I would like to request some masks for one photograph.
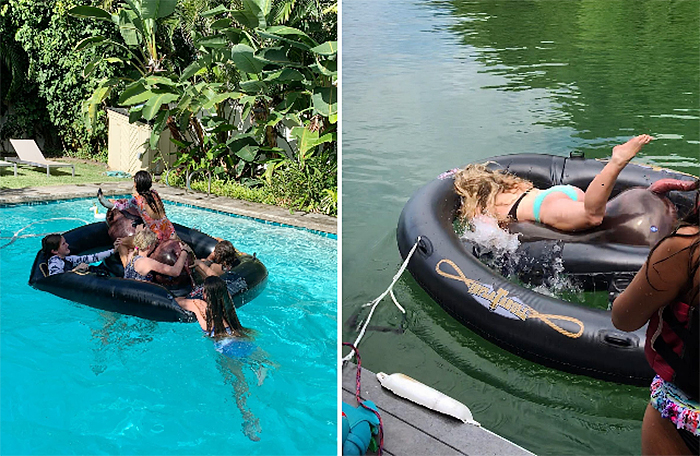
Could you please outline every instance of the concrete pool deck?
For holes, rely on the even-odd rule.
[[[209,196],[205,193],[195,192],[154,183],[153,186],[164,199],[171,202],[190,205],[285,225],[304,228],[310,230],[337,235],[337,219],[326,215],[296,211],[292,213],[288,210],[281,207],[251,202],[213,195]],[[117,195],[131,194],[133,182],[130,178],[121,182],[87,183],[0,190],[0,205],[55,200],[60,200],[78,198],[96,198],[97,190],[101,187],[106,197]]]
[[[462,423],[461,421],[415,404],[392,393],[381,386],[374,373],[362,368],[360,398],[373,401],[379,410],[382,419],[384,432],[384,455],[501,455],[534,456],[529,451],[484,428]],[[342,401],[357,407],[355,396],[356,386],[356,364],[347,363],[342,369]],[[479,417],[475,415],[474,420],[479,421]]]

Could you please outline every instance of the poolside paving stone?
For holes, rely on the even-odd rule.
[[[333,234],[337,234],[337,219],[329,216],[299,211],[292,213],[287,209],[275,206],[245,201],[198,192],[193,192],[154,183],[154,187],[164,199],[171,202],[190,205],[285,225],[304,228],[310,230]],[[123,182],[111,182],[24,188],[18,189],[0,189],[0,205],[53,200],[94,197],[96,202],[97,189],[101,187],[106,197],[131,193],[132,179]]]

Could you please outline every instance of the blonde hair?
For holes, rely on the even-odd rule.
[[[135,234],[133,241],[134,246],[139,250],[143,250],[148,249],[152,245],[157,242],[158,239],[155,233],[149,229],[145,229]]]
[[[531,182],[502,170],[491,170],[484,164],[470,164],[455,174],[454,181],[454,188],[456,193],[461,196],[461,203],[458,214],[462,221],[469,220],[479,214],[486,214],[497,218],[500,223],[507,222],[507,218],[489,212],[489,208],[494,207],[496,196],[500,193],[505,193],[519,189],[526,190],[534,187]]]

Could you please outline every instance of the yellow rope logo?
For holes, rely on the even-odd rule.
[[[460,268],[452,261],[448,259],[442,259],[437,264],[435,269],[438,274],[444,277],[462,282],[468,287],[468,292],[479,301],[485,301],[492,312],[501,309],[523,321],[529,318],[535,318],[540,320],[558,332],[570,338],[577,338],[582,335],[584,328],[584,323],[573,317],[561,315],[543,314],[529,306],[521,302],[516,298],[508,297],[509,292],[502,288],[495,290],[490,286],[466,277]],[[555,324],[552,320],[567,321],[573,323],[579,327],[579,331],[575,333],[567,330]],[[440,266],[446,264],[452,267],[456,275],[442,270]]]

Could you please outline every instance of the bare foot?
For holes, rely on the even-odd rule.
[[[624,144],[613,147],[612,155],[612,159],[620,164],[625,165],[640,151],[643,145],[647,144],[654,139],[652,136],[645,134],[634,137]]]

